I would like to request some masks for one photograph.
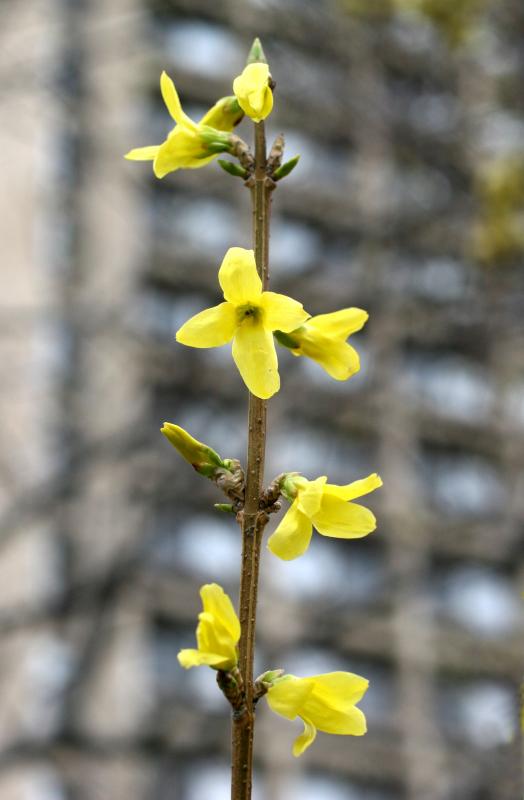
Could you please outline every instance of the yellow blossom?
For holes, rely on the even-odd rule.
[[[346,380],[360,370],[360,363],[358,354],[354,348],[346,342],[347,337],[362,328],[368,318],[368,312],[354,307],[330,313],[316,316],[309,319],[300,327],[288,334],[282,334],[278,330],[275,335],[279,343],[289,348],[295,356],[306,356],[317,362],[330,376],[337,380]]]
[[[311,482],[298,474],[288,474],[282,485],[282,493],[292,504],[268,542],[268,547],[275,555],[284,560],[291,560],[303,554],[309,546],[314,527],[321,535],[342,539],[361,538],[376,529],[376,519],[372,512],[365,507],[351,501],[374,490],[382,485],[380,477],[374,473],[365,478],[343,486],[328,484],[325,475]]]
[[[276,713],[291,720],[299,716],[304,724],[304,731],[295,741],[293,747],[293,755],[300,756],[314,741],[317,730],[332,734],[361,736],[367,731],[365,715],[356,706],[368,688],[369,680],[351,673],[339,671],[304,678],[288,675],[276,679],[267,694],[267,700],[271,709]]]
[[[240,638],[240,624],[232,603],[228,596],[219,585],[213,583],[202,586],[200,592],[204,610],[199,614],[199,621],[196,633],[197,643],[197,649],[183,649],[178,654],[179,663],[186,669],[201,665],[208,665],[219,670],[229,671],[235,668],[238,662],[237,645]]]
[[[230,146],[228,134],[243,116],[234,97],[221,98],[197,124],[183,110],[174,83],[164,71],[160,81],[162,96],[170,114],[177,124],[162,144],[136,148],[127,153],[125,158],[138,161],[153,161],[153,172],[160,179],[169,173],[181,168],[191,169],[203,167],[220,153],[228,151]]]
[[[232,351],[233,358],[248,389],[258,397],[266,399],[278,391],[280,384],[278,364],[272,331],[279,329],[285,332],[295,328],[309,316],[300,303],[284,295],[262,290],[262,283],[257,271],[253,251],[237,247],[228,249],[217,276],[226,302],[200,312],[185,323],[176,334],[177,341],[188,346],[203,348],[221,346],[233,340]]]
[[[263,120],[271,113],[273,106],[273,94],[269,84],[270,79],[269,66],[265,63],[249,63],[240,75],[233,81],[233,90],[243,111],[255,122]]]

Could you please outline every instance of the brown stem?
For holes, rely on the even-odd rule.
[[[242,515],[242,555],[239,611],[241,634],[239,646],[239,667],[243,680],[247,712],[233,719],[232,746],[232,800],[251,800],[254,723],[254,708],[253,667],[259,566],[261,543],[267,516],[260,508],[264,469],[266,430],[266,402],[249,393],[248,421],[249,429],[246,480],[245,503]],[[269,281],[268,260],[270,202],[272,183],[266,175],[266,146],[264,122],[255,124],[255,172],[249,183],[252,195],[253,215],[253,233],[255,260],[265,290]]]

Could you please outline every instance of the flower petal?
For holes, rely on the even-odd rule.
[[[365,734],[367,730],[366,719],[364,714],[358,707],[353,706],[344,711],[333,709],[328,706],[324,706],[319,702],[317,707],[314,699],[308,698],[305,707],[304,712],[312,718],[318,730],[326,733],[344,735],[361,735]]]
[[[268,549],[275,555],[283,560],[292,560],[300,556],[308,549],[311,539],[313,530],[311,521],[304,513],[299,510],[297,498],[293,503],[286,513],[275,531],[269,539],[267,545]]]
[[[285,295],[268,291],[264,291],[262,295],[260,303],[264,310],[264,326],[271,331],[276,330],[280,330],[284,332],[289,332],[293,330],[303,323],[310,316],[304,309],[301,303]]]
[[[362,328],[366,322],[369,316],[367,312],[358,308],[348,308],[334,312],[313,317],[307,323],[320,332],[327,336],[334,337],[340,337],[345,340],[348,336]]]
[[[262,282],[258,274],[253,251],[238,247],[232,247],[227,251],[220,268],[218,276],[220,285],[223,291],[225,299],[237,306],[254,301],[259,303],[262,290]]]
[[[334,672],[310,676],[315,683],[313,695],[319,700],[325,704],[342,711],[346,711],[359,702],[367,690],[369,685],[369,681],[361,676],[352,673],[341,671]]]
[[[309,320],[295,332],[291,332],[292,338],[299,343],[297,348],[292,350],[293,354],[297,356],[306,356],[317,362],[332,377],[337,380],[346,380],[360,370],[360,362],[358,354],[352,346],[341,340],[324,334],[314,329]]]
[[[189,346],[200,348],[204,348],[220,346],[230,341],[235,333],[236,323],[235,308],[229,303],[225,302],[200,312],[188,320],[176,333],[176,339],[179,343]]]
[[[238,642],[241,633],[239,620],[236,613],[230,598],[217,583],[202,585],[200,592],[204,611],[209,613],[226,628],[233,641]]]
[[[310,355],[333,379],[341,381],[346,380],[356,373],[360,370],[360,360],[357,351],[350,345],[344,342],[338,342],[331,339],[329,346],[315,355],[311,355],[305,351],[304,355]]]
[[[199,125],[206,125],[219,130],[229,132],[240,122],[244,115],[243,111],[240,107],[235,96],[228,96],[220,99],[213,105],[199,121]]]
[[[312,519],[313,525],[320,534],[335,538],[361,538],[376,529],[376,518],[370,510],[358,504],[345,502],[336,497],[325,494],[319,511]]]
[[[156,157],[160,148],[160,145],[154,145],[152,146],[147,146],[143,147],[135,148],[128,152],[124,157],[129,160],[141,161],[145,161],[154,160]]]
[[[279,390],[280,382],[278,371],[278,364],[273,337],[270,331],[265,330],[262,324],[258,320],[251,318],[245,320],[236,330],[233,342],[232,352],[233,358],[247,387],[251,393],[260,398],[265,399],[269,398]]]
[[[159,150],[153,164],[154,175],[158,178],[162,178],[167,174],[181,168],[188,169],[201,168],[217,157],[216,153],[206,156],[206,150],[197,132],[184,126],[176,126],[166,140],[159,146]]]
[[[177,658],[181,666],[187,669],[197,666],[206,665],[214,667],[220,667],[224,662],[224,656],[222,655],[210,653],[203,653],[196,649],[183,649],[178,654]]]
[[[327,480],[327,476],[322,476],[313,481],[306,481],[304,488],[299,488],[297,497],[298,509],[310,518],[319,511],[324,491],[324,486]]]
[[[304,753],[307,748],[314,742],[317,733],[317,729],[312,721],[301,715],[302,720],[304,724],[304,731],[294,742],[292,751],[294,756],[297,757]]]
[[[289,674],[279,680],[268,690],[267,699],[269,705],[272,711],[286,718],[291,720],[295,719],[306,700],[313,690],[314,686],[313,681],[307,678],[299,678],[293,675]]]
[[[352,500],[367,494],[382,486],[382,481],[379,475],[374,473],[365,478],[353,482],[347,485],[341,486],[327,484],[325,488],[326,494],[332,495],[346,501]]]
[[[196,129],[196,124],[183,112],[176,88],[171,78],[170,78],[164,70],[161,75],[160,84],[162,96],[166,106],[171,116],[178,124],[187,125],[192,128]]]
[[[232,669],[236,664],[238,659],[236,647],[236,641],[233,640],[229,631],[222,623],[219,619],[215,618],[213,614],[204,611],[199,614],[199,622],[196,633],[198,651],[201,653],[214,655],[219,653],[219,658],[218,667],[225,669]]]

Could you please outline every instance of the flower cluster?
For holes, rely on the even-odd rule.
[[[264,401],[280,390],[280,380],[276,344],[291,351],[294,356],[312,359],[333,379],[344,382],[360,370],[359,355],[347,339],[362,328],[368,319],[367,311],[351,307],[313,317],[298,300],[266,289],[266,280],[252,250],[230,246],[217,273],[223,301],[194,315],[176,331],[176,342],[193,348],[213,348],[231,343],[233,360],[250,393]],[[314,528],[322,536],[343,539],[361,538],[376,530],[376,519],[370,510],[354,501],[383,485],[377,473],[345,485],[329,484],[325,475],[310,481],[298,472],[288,472],[278,476],[264,493],[251,493],[238,459],[223,459],[210,446],[196,439],[178,425],[166,422],[161,430],[166,438],[198,473],[214,481],[231,502],[216,506],[247,520],[247,496],[256,508],[250,515],[265,525],[270,514],[279,509],[281,495],[290,505],[266,545],[272,554],[285,561],[304,555],[309,546]],[[271,189],[296,166],[298,156],[282,165],[283,137],[277,137],[269,159],[255,162],[247,145],[232,131],[246,114],[263,134],[263,121],[272,112],[274,84],[259,41],[255,39],[246,68],[233,82],[233,95],[219,99],[197,123],[184,112],[173,81],[163,72],[160,82],[162,96],[175,125],[162,144],[132,149],[125,158],[152,161],[155,176],[161,178],[179,169],[195,169],[207,165],[221,153],[228,153],[240,163],[218,161],[227,173],[243,178],[249,187],[258,182]],[[366,731],[366,719],[357,705],[369,687],[366,678],[340,671],[300,678],[274,670],[266,672],[252,686],[257,699],[264,694],[272,711],[288,719],[301,718],[305,729],[294,742],[293,753],[298,757],[312,744],[318,731],[342,735],[363,735]],[[246,707],[241,670],[238,666],[240,637],[245,635],[230,598],[217,583],[201,586],[202,607],[196,631],[197,648],[181,649],[177,658],[184,669],[205,665],[217,670],[218,682],[238,717]],[[256,474],[255,469],[247,469],[248,477]],[[246,652],[242,638],[243,659]]]
[[[280,670],[275,670],[271,679],[263,681],[268,703],[272,711],[290,720],[300,717],[304,724],[304,732],[294,741],[293,754],[298,757],[314,742],[317,730],[332,734],[349,735],[363,735],[366,731],[366,720],[364,714],[356,706],[368,688],[368,680],[357,675],[340,671],[301,678],[290,674],[282,675]],[[200,593],[203,605],[196,633],[198,649],[182,649],[177,656],[180,663],[185,669],[207,664],[216,670],[232,672],[238,664],[237,644],[240,637],[240,624],[230,599],[218,584],[209,584],[201,587]]]
[[[359,370],[359,358],[354,348],[345,342],[349,335],[363,327],[368,316],[366,312],[355,307],[312,318],[299,302],[281,294],[263,290],[261,280],[257,270],[253,251],[237,247],[228,250],[219,269],[218,278],[226,302],[200,312],[187,321],[176,333],[178,343],[198,348],[219,347],[233,340],[232,356],[250,393],[267,400],[279,390],[280,381],[274,340],[288,348],[297,356],[304,355],[319,363],[336,380],[345,380]]]

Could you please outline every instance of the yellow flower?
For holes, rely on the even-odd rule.
[[[288,474],[282,485],[282,493],[292,504],[268,542],[268,547],[275,555],[284,560],[291,560],[303,554],[309,548],[313,527],[323,536],[346,539],[361,538],[376,529],[376,519],[370,510],[358,504],[349,501],[371,492],[382,485],[382,481],[378,475],[374,473],[365,478],[344,486],[328,484],[325,475],[311,482],[299,475]]]
[[[362,328],[368,318],[368,312],[354,307],[335,312],[312,317],[300,327],[288,334],[283,335],[278,331],[274,334],[279,343],[291,349],[294,356],[306,356],[319,363],[328,374],[335,379],[341,381],[346,380],[360,370],[360,363],[358,354],[353,347],[346,342],[347,337]]]
[[[255,122],[259,122],[264,119],[271,113],[273,106],[273,94],[269,84],[270,77],[268,64],[264,63],[252,63],[247,65],[241,74],[233,81],[233,90],[243,111]]]
[[[369,685],[368,680],[355,674],[340,671],[301,678],[291,675],[286,675],[277,679],[267,692],[267,700],[271,709],[276,713],[291,720],[299,716],[304,724],[304,731],[295,741],[293,747],[293,756],[300,756],[314,741],[317,730],[332,734],[361,736],[367,732],[366,720],[362,711],[354,706],[363,696]]]
[[[200,592],[204,610],[199,614],[199,621],[196,633],[198,649],[183,649],[178,654],[179,663],[186,669],[201,665],[208,665],[219,670],[230,671],[236,667],[238,659],[236,646],[240,638],[240,624],[232,603],[230,599],[219,585],[213,583],[202,586]]]
[[[226,302],[200,312],[185,323],[176,334],[177,341],[188,346],[203,348],[221,346],[233,340],[232,351],[233,358],[248,389],[256,396],[265,399],[270,397],[279,390],[280,383],[278,364],[272,331],[279,329],[285,332],[295,328],[309,316],[300,303],[284,295],[262,290],[262,283],[257,271],[253,251],[237,247],[228,249],[217,276]]]
[[[162,96],[170,114],[177,124],[162,144],[136,148],[127,153],[125,158],[138,161],[153,161],[153,170],[156,177],[161,178],[167,174],[181,168],[192,169],[204,166],[220,153],[229,150],[229,138],[228,134],[243,116],[234,98],[228,97],[221,100],[207,112],[200,122],[196,123],[183,112],[174,83],[164,71],[160,81]]]

